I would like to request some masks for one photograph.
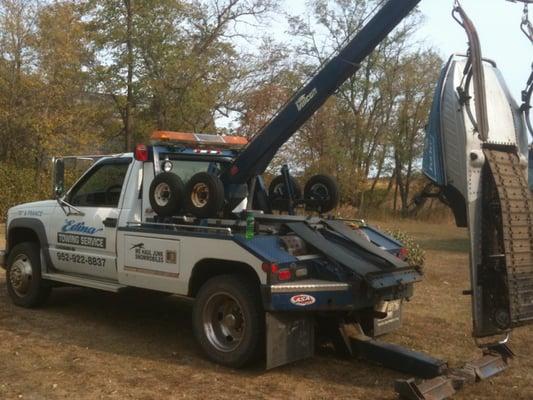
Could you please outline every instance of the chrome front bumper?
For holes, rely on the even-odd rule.
[[[4,250],[0,250],[0,267],[1,267],[5,269],[5,264],[7,260],[6,259],[6,252]]]

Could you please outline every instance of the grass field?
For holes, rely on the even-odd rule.
[[[241,371],[230,370],[210,363],[203,358],[192,337],[190,323],[190,304],[173,297],[163,298],[147,294],[114,295],[85,289],[66,288],[55,291],[47,307],[37,310],[27,310],[14,307],[7,297],[3,271],[0,276],[0,399],[178,399],[182,398],[253,399],[394,399],[393,380],[404,376],[358,360],[341,360],[325,352],[320,352],[314,358],[267,372],[258,367]],[[404,327],[386,339],[448,360],[452,366],[458,366],[479,354],[471,338],[470,299],[461,294],[468,286],[468,242],[465,231],[446,224],[432,225],[427,223],[382,221],[380,227],[403,229],[412,234],[427,252],[424,282],[418,285],[413,300],[406,305]],[[523,328],[515,332],[511,344],[517,356],[509,370],[489,381],[467,388],[456,399],[533,399],[533,329]]]

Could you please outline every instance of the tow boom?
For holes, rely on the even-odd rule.
[[[292,98],[279,112],[255,137],[236,159],[231,167],[222,177],[223,181],[228,184],[244,184],[254,177],[264,172],[281,146],[288,141],[303,124],[308,120],[343,83],[359,69],[361,64],[395,27],[399,25],[418,4],[421,0],[389,0],[363,28],[359,33],[346,44],[335,57],[329,60],[315,76],[295,94]]]

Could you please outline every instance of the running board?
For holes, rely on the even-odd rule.
[[[127,287],[117,283],[109,281],[95,279],[81,276],[64,274],[54,273],[43,273],[41,278],[48,280],[76,286],[91,288],[105,291],[110,292],[116,293]]]

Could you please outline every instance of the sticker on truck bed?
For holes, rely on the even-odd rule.
[[[313,296],[305,294],[300,294],[298,295],[292,296],[290,300],[293,305],[304,307],[307,306],[314,304],[316,300]]]
[[[179,277],[179,259],[180,241],[173,239],[163,239],[158,237],[136,236],[126,235],[124,244],[125,260],[124,269],[127,271],[160,276],[164,276],[176,278]]]

